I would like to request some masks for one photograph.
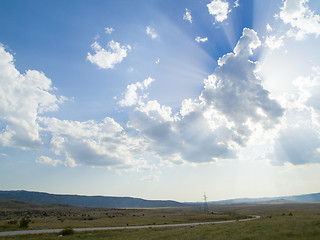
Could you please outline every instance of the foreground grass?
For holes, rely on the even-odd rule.
[[[41,229],[64,228],[69,227],[74,228],[97,227],[106,227],[147,225],[164,224],[173,224],[182,223],[201,222],[220,221],[244,218],[247,216],[233,211],[218,211],[220,213],[202,214],[197,207],[165,208],[145,209],[96,209],[78,208],[74,207],[69,209],[62,209],[53,211],[45,210],[25,210],[3,211],[3,215],[2,220],[0,214],[0,231],[6,231],[23,230],[19,228],[19,224],[8,224],[13,221],[18,222],[18,220],[24,217],[29,219],[28,229]]]
[[[213,239],[218,240],[222,239],[235,240],[249,240],[258,239],[264,240],[268,239],[290,240],[301,239],[320,240],[320,204],[267,204],[265,205],[242,205],[236,206],[232,205],[220,206],[215,206],[213,210],[232,213],[238,216],[245,214],[265,215],[263,218],[246,222],[239,222],[198,226],[194,227],[154,228],[132,230],[134,229],[112,231],[77,233],[63,237],[63,239],[73,240],[78,239],[96,240],[105,239],[174,239],[188,239],[192,240],[199,239]],[[161,210],[144,211],[139,214],[145,214],[146,219],[153,221],[152,217],[157,217],[158,220],[168,218],[176,219],[176,211],[165,209]],[[41,239],[47,240],[62,239],[56,234],[44,234],[40,235],[30,235],[0,238],[8,240],[13,239],[20,240],[24,239],[28,240]],[[199,217],[191,217],[188,209],[181,209],[179,215],[183,216],[180,220],[184,219],[195,220]],[[122,218],[127,220],[132,218],[132,212],[127,212],[127,216]],[[141,220],[145,218],[136,216],[134,217]],[[213,217],[208,214],[208,218]]]
[[[178,239],[213,239],[218,240],[222,239],[241,240],[262,239],[260,240],[273,239],[289,240],[301,239],[320,240],[320,208],[316,208],[314,209],[298,209],[292,212],[292,216],[288,212],[282,213],[279,209],[272,211],[269,209],[272,218],[268,217],[246,222],[241,222],[207,225],[194,227],[172,228],[128,230],[112,231],[85,233],[76,233],[73,235],[62,237],[69,240],[78,239],[97,240],[104,239],[167,239],[171,240]],[[29,240],[38,239],[51,240],[61,238],[54,234],[44,234],[42,235],[35,235],[11,237],[5,237],[2,239],[24,239]]]

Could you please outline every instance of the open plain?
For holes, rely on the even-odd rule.
[[[199,206],[176,208],[132,209],[120,209],[86,208],[52,205],[32,204],[15,201],[9,202],[2,199],[1,206],[7,206],[1,208],[1,218],[0,227],[1,231],[24,230],[18,227],[19,218],[26,218],[31,220],[27,229],[45,229],[95,227],[110,227],[123,226],[158,225],[203,222],[215,222],[246,218],[257,215],[262,217],[253,221],[237,221],[224,224],[217,224],[190,226],[168,227],[140,229],[130,229],[118,230],[78,232],[63,237],[69,239],[244,239],[320,239],[320,204],[292,204],[287,203],[277,204],[227,205],[209,205],[209,212],[203,213]],[[15,236],[1,237],[1,239],[59,239],[59,232],[50,234]]]

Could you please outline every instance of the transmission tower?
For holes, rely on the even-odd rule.
[[[204,202],[203,209],[204,213],[208,213],[208,209],[207,198],[206,193],[204,193],[203,198]]]

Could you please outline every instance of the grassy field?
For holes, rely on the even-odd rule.
[[[29,220],[28,229],[66,228],[67,227],[73,228],[78,227],[106,227],[145,225],[166,224],[189,223],[194,222],[221,221],[235,219],[246,218],[246,215],[235,213],[237,212],[224,210],[219,212],[201,213],[198,207],[168,208],[140,209],[114,209],[94,208],[72,207],[52,205],[43,205],[18,202],[14,202],[0,209],[0,231],[22,230],[19,227],[19,221],[24,218]],[[0,200],[0,207],[4,205]]]
[[[83,233],[76,233],[62,238],[73,240],[71,239],[144,239],[242,239],[240,240],[250,239],[320,239],[320,204],[260,204],[258,205],[229,205],[209,206],[210,213],[206,214],[200,213],[198,208],[193,207],[189,208],[157,209],[128,209],[124,210],[110,209],[94,209],[72,208],[69,215],[65,216],[66,226],[59,220],[57,216],[46,216],[39,219],[51,219],[59,227],[84,227],[95,226],[106,223],[104,226],[116,226],[135,225],[156,224],[205,221],[224,220],[240,217],[244,215],[262,215],[263,218],[247,222],[240,222],[190,227],[162,228],[158,229],[123,230]],[[3,239],[60,239],[57,234],[44,234],[42,235],[37,235],[10,237],[3,237]],[[33,228],[39,224],[37,218],[35,218],[29,228]],[[93,217],[93,220],[84,220],[83,218]],[[2,221],[3,226],[7,224],[3,219]],[[60,210],[60,214],[64,212]],[[58,210],[55,214],[59,214]]]

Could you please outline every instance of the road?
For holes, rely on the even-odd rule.
[[[191,223],[173,224],[155,225],[133,226],[111,227],[104,227],[82,228],[73,228],[74,231],[77,232],[93,231],[114,230],[135,229],[153,228],[172,227],[190,227],[199,225],[218,224],[237,222],[249,221],[260,218],[260,216],[253,216],[253,218],[244,219],[238,220],[218,221],[214,222],[209,222]],[[43,229],[41,230],[26,230],[18,231],[0,232],[0,237],[3,236],[11,236],[22,235],[33,234],[54,233],[58,233],[64,229]]]

